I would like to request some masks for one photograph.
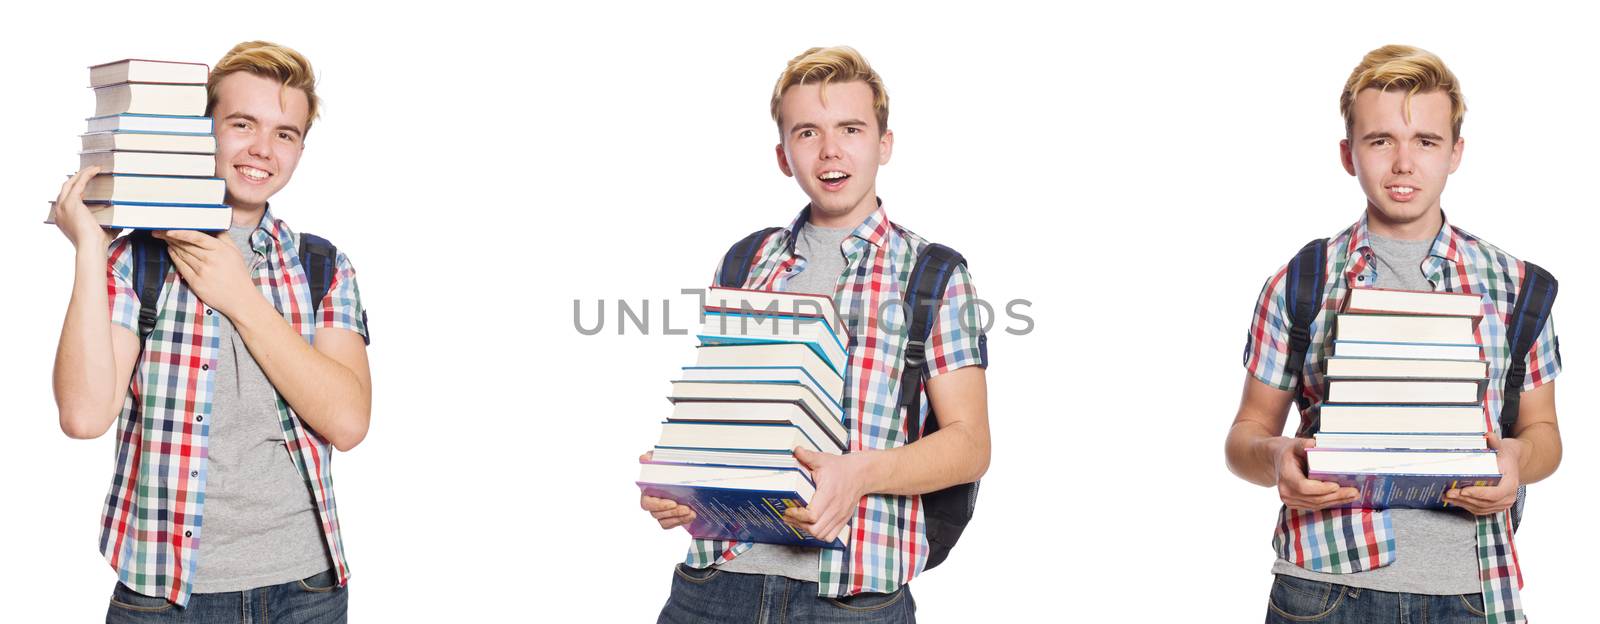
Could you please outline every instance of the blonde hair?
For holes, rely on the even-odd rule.
[[[236,45],[223,56],[211,70],[207,84],[208,97],[206,115],[210,117],[218,99],[217,86],[224,77],[237,72],[245,72],[277,81],[284,87],[298,89],[305,93],[309,105],[305,130],[308,134],[313,121],[318,117],[319,99],[315,92],[316,78],[310,63],[303,55],[293,49],[266,41],[248,41]]]
[[[1406,119],[1410,120],[1410,97],[1419,93],[1442,91],[1449,97],[1452,109],[1452,138],[1459,138],[1466,107],[1459,83],[1454,75],[1438,56],[1416,47],[1401,45],[1386,45],[1368,53],[1350,74],[1340,99],[1340,110],[1344,120],[1348,139],[1353,129],[1353,105],[1357,94],[1363,89],[1372,88],[1386,91],[1392,88],[1407,90],[1403,105]]]
[[[889,111],[889,99],[881,78],[855,49],[847,46],[836,46],[827,48],[813,47],[790,60],[777,82],[771,98],[771,114],[774,121],[778,123],[781,97],[789,88],[803,84],[817,83],[824,96],[828,84],[833,82],[844,83],[855,81],[864,81],[873,93],[873,106],[880,135],[886,131]]]

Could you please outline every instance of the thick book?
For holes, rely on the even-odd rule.
[[[703,421],[669,421],[662,422],[662,430],[655,449],[775,454],[792,456],[792,449],[801,448],[817,452],[840,453],[826,442],[819,443],[801,428],[791,423]]]
[[[1392,358],[1349,357],[1335,356],[1327,360],[1324,375],[1329,378],[1443,379],[1466,380],[1486,380],[1488,371],[1487,362],[1480,360],[1417,360]]]
[[[1429,344],[1405,342],[1334,340],[1333,355],[1337,357],[1356,357],[1410,359],[1475,360],[1482,358],[1480,346],[1476,342],[1457,344]]]
[[[1360,314],[1341,313],[1336,317],[1335,338],[1341,340],[1417,343],[1424,344],[1476,344],[1475,317],[1463,317]]]
[[[137,175],[129,174],[100,174],[92,178],[85,186],[82,199],[87,203],[109,203],[136,204],[140,203],[212,206],[224,204],[226,190],[223,178]]]
[[[80,170],[92,166],[99,166],[101,173],[170,176],[215,177],[216,171],[214,155],[196,154],[179,154],[152,152],[96,151],[98,152],[80,152]]]
[[[843,383],[825,383],[800,366],[682,366],[682,374],[680,379],[688,381],[714,381],[768,383],[786,383],[799,384],[810,389],[822,399],[830,404],[829,407],[842,415],[843,411],[842,400]],[[822,380],[828,380],[832,376],[824,375]]]
[[[202,63],[177,62],[142,59],[124,59],[90,67],[90,87],[97,87],[129,82],[188,84],[206,85],[209,77],[209,67]]]
[[[114,115],[128,113],[136,114],[197,116],[205,114],[207,95],[205,85],[126,82],[119,84],[103,86],[94,88],[96,99],[95,116]]]
[[[1369,288],[1354,288],[1349,291],[1344,312],[1384,314],[1481,317],[1483,309],[1483,297],[1478,294]]]
[[[1320,408],[1320,431],[1328,433],[1381,433],[1392,434],[1415,433],[1449,433],[1480,436],[1487,433],[1487,420],[1481,405],[1446,406],[1434,405],[1355,405],[1324,403]]]
[[[1444,493],[1453,488],[1498,485],[1500,477],[1495,451],[1443,451],[1351,450],[1310,448],[1307,452],[1309,478],[1356,488],[1361,496],[1348,507],[1381,509],[1392,508],[1442,509],[1447,506],[1443,499]]]
[[[122,114],[93,117],[86,119],[87,133],[129,131],[179,133],[197,135],[211,135],[213,131],[213,118],[203,116],[172,115]]]
[[[831,389],[837,385],[839,389],[835,394],[841,396],[844,379],[818,354],[805,345],[789,343],[767,344],[701,345],[696,347],[696,366],[800,366]]]
[[[677,380],[672,382],[672,392],[668,399],[675,403],[684,400],[708,401],[747,402],[773,401],[788,402],[798,401],[836,441],[846,440],[848,434],[842,423],[843,412],[809,388],[801,384],[774,382],[738,382]]]
[[[81,150],[86,152],[111,150],[183,153],[198,154],[214,154],[216,150],[216,142],[214,136],[185,133],[149,132],[137,131],[107,131],[80,135]]]
[[[835,373],[844,378],[848,362],[846,343],[841,341],[825,323],[816,318],[776,316],[730,312],[708,312],[697,337],[702,345],[769,344],[789,343],[806,345],[824,359]]]
[[[717,422],[735,424],[751,423],[768,424],[788,424],[798,428],[824,452],[843,453],[848,447],[846,434],[842,427],[831,429],[825,425],[825,418],[810,411],[801,400],[786,401],[734,402],[722,400],[699,400],[685,398],[673,400],[674,406],[668,422]]]
[[[103,227],[114,228],[217,231],[229,229],[232,217],[231,207],[224,205],[203,206],[183,205],[97,203],[86,205],[94,219]],[[50,202],[51,209],[46,218],[46,223],[52,223],[54,202]]]
[[[1316,448],[1333,449],[1372,449],[1455,450],[1482,450],[1488,448],[1486,438],[1480,434],[1397,433],[1350,433],[1320,432],[1315,435]]]
[[[806,506],[815,493],[815,484],[799,470],[758,467],[694,465],[644,461],[636,483],[644,494],[672,500],[693,510],[697,518],[686,527],[691,535],[698,538],[745,541],[822,548],[844,548],[843,539],[825,542],[781,520],[788,508]]]
[[[1449,380],[1399,380],[1328,377],[1327,401],[1346,404],[1409,404],[1472,405],[1482,401],[1486,384],[1483,380],[1471,381]]]
[[[815,318],[827,324],[839,342],[847,345],[849,341],[847,330],[842,323],[836,307],[831,297],[806,293],[792,293],[764,290],[741,289],[712,286],[705,296],[705,311],[805,317]]]

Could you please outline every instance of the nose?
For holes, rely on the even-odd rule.
[[[1398,175],[1408,175],[1414,172],[1414,164],[1412,151],[1413,147],[1405,143],[1401,143],[1397,148],[1395,152],[1395,158],[1391,165],[1391,173]]]
[[[823,159],[837,159],[841,156],[840,145],[835,135],[829,132],[824,132],[822,135],[822,142],[819,157]]]
[[[271,148],[271,132],[258,132],[252,139],[247,146],[248,153],[252,156],[263,159],[270,159],[272,153]]]

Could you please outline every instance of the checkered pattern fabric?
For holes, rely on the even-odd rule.
[[[850,451],[893,448],[908,443],[908,424],[896,406],[907,328],[904,305],[899,305],[917,254],[927,241],[890,222],[880,205],[841,245],[848,266],[838,281],[835,304],[852,338],[843,403]],[[928,554],[920,496],[872,495],[863,498],[846,532],[847,550],[822,549],[819,559],[819,596],[841,597],[866,592],[892,593],[923,570]],[[986,339],[970,276],[964,268],[951,276],[936,316],[926,349],[930,378],[967,366],[987,366]],[[782,291],[789,278],[804,270],[807,261],[793,249],[801,227],[809,218],[809,207],[786,229],[770,235],[755,258],[745,288]],[[685,564],[698,568],[733,559],[750,548],[750,543],[696,539],[692,544]],[[919,418],[927,418],[929,401],[924,397]]]
[[[1310,328],[1311,340],[1298,387],[1284,366],[1289,354],[1289,318],[1285,292],[1287,266],[1279,269],[1265,284],[1253,314],[1244,357],[1246,367],[1257,380],[1282,390],[1297,390],[1310,401],[1302,414],[1298,437],[1311,437],[1320,414],[1325,358],[1332,353],[1334,320],[1351,288],[1372,283],[1376,275],[1365,217],[1327,243],[1327,284],[1322,309]],[[1468,233],[1445,222],[1421,268],[1438,291],[1482,294],[1482,320],[1476,330],[1491,371],[1483,410],[1488,428],[1497,431],[1505,377],[1512,361],[1506,328],[1523,271],[1522,262]],[[1358,572],[1391,564],[1395,551],[1394,535],[1387,510],[1335,509],[1298,513],[1282,507],[1272,542],[1279,557],[1304,568],[1327,573]],[[1488,623],[1500,624],[1525,622],[1518,595],[1521,581],[1507,512],[1478,518],[1478,553]],[[1529,391],[1555,379],[1561,368],[1553,322],[1548,322],[1526,358],[1527,376],[1522,390]]]
[[[217,313],[191,291],[174,270],[169,271],[161,294],[155,328],[145,341],[117,424],[116,463],[101,522],[100,549],[125,585],[138,592],[186,605],[191,593],[195,557],[202,535],[207,471],[207,450],[214,378],[220,339]],[[310,290],[298,256],[298,236],[268,211],[250,238],[255,258],[246,260],[257,288],[309,343],[319,328],[334,327],[355,331],[365,337],[367,332],[353,267],[342,252],[336,260],[336,274],[319,309],[310,302]],[[304,424],[280,396],[277,407],[289,451],[312,494],[333,568],[343,584],[350,577],[342,544],[331,475],[332,445]],[[109,249],[107,282],[112,321],[137,333],[140,303],[132,282],[133,248],[126,237],[114,241]]]

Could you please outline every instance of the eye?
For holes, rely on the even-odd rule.
[[[1389,145],[1390,141],[1386,138],[1380,138],[1372,141],[1371,144],[1376,147],[1380,147]]]
[[[816,134],[815,130],[807,129],[803,130],[799,133],[799,138],[813,138]]]
[[[1434,147],[1437,143],[1429,139],[1421,139],[1421,145],[1425,147]]]
[[[861,129],[857,127],[847,127],[845,130],[847,134],[859,134],[861,131]]]

